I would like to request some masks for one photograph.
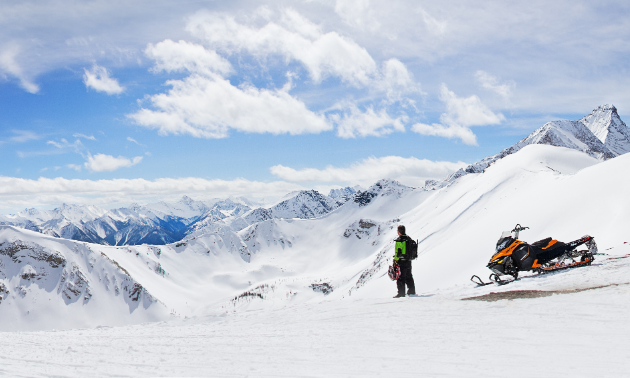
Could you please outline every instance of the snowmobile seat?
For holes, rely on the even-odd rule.
[[[550,237],[543,239],[535,242],[531,244],[532,246],[540,248],[543,248],[549,244],[549,242],[553,239]]]
[[[541,262],[548,261],[561,255],[566,251],[566,244],[562,242],[555,240],[551,238],[547,238],[538,241],[530,245],[531,251],[535,257],[537,259]]]

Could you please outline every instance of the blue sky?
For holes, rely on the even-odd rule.
[[[548,121],[560,118],[579,119],[601,104],[613,103],[627,120],[630,78],[627,68],[630,32],[628,4],[615,1],[564,1],[511,4],[501,1],[460,1],[428,2],[351,0],[188,2],[156,1],[65,1],[8,1],[0,4],[0,159],[0,213],[16,212],[26,207],[52,208],[63,202],[95,204],[106,208],[157,200],[173,200],[184,194],[200,199],[232,195],[271,199],[296,189],[315,188],[324,192],[333,187],[359,184],[365,186],[387,176],[415,186],[427,179],[442,178],[457,168],[508,147]]]

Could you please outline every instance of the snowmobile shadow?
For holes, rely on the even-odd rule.
[[[507,300],[520,299],[526,299],[546,297],[556,294],[571,294],[585,291],[599,289],[614,286],[626,285],[629,283],[623,283],[621,284],[612,284],[583,288],[559,290],[516,290],[500,292],[493,292],[484,295],[465,298],[460,299],[463,300],[470,300],[492,302],[507,299]]]

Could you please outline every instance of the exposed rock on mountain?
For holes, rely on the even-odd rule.
[[[403,185],[397,181],[389,179],[380,180],[365,191],[360,191],[354,194],[353,201],[361,206],[365,206],[372,202],[375,197],[382,196],[393,196],[398,199],[403,194],[413,190],[413,188]]]
[[[98,298],[96,306],[103,306],[113,311],[122,311],[118,315],[124,316],[134,312],[139,306],[145,309],[156,303],[156,299],[120,265],[102,252],[93,250],[89,245],[81,242],[53,238],[10,226],[0,226],[0,299],[6,307],[8,301],[20,307],[27,303],[33,303],[46,300],[46,312],[40,315],[54,316],[66,313],[65,306],[79,303],[81,308],[89,305],[93,298]],[[166,309],[162,308],[157,311],[163,314]]]

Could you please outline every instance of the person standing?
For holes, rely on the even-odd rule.
[[[412,273],[411,261],[407,252],[407,241],[412,239],[406,235],[405,226],[400,224],[397,229],[398,234],[398,238],[394,239],[395,243],[394,265],[398,265],[400,269],[400,275],[397,281],[398,294],[393,298],[405,297],[405,286],[407,286],[407,294],[411,295],[415,295],[415,285]]]

